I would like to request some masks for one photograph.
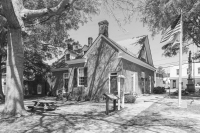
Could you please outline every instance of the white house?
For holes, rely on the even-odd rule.
[[[179,65],[175,66],[171,66],[170,69],[170,88],[177,88],[178,90],[179,78]],[[195,84],[200,83],[200,63],[192,63],[192,72],[191,77],[195,79]],[[188,76],[188,63],[184,63],[182,66],[182,81],[183,89],[186,89],[188,81],[187,82]]]

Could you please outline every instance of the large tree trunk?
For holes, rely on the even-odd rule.
[[[51,16],[59,14],[66,10],[66,5],[71,4],[76,1],[74,0],[62,0],[58,5],[53,8],[49,9],[31,10],[25,9],[23,5],[23,0],[1,0],[1,4],[3,9],[3,14],[7,20],[8,25],[9,29],[8,34],[8,40],[7,61],[7,65],[6,70],[7,68],[6,82],[7,86],[6,87],[6,93],[5,104],[4,108],[3,113],[11,115],[22,114],[22,116],[25,112],[23,100],[23,68],[24,57],[23,52],[23,43],[21,35],[22,30],[25,31],[24,19],[31,19],[44,16],[47,15],[51,15]]]
[[[3,112],[4,114],[13,115],[19,114],[22,115],[26,112],[25,111],[23,99],[23,64],[24,60],[23,49],[23,45],[21,34],[21,30],[19,29],[9,29],[8,35],[8,39],[7,58],[7,65],[6,70],[7,68],[6,85],[6,89],[5,106]]]
[[[0,99],[4,99],[4,97],[5,97],[3,93],[2,82],[2,75],[1,64],[0,67]],[[2,60],[2,55],[0,55],[0,65]]]

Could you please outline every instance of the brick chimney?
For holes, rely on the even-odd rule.
[[[107,37],[108,37],[108,26],[109,24],[107,20],[102,20],[104,21],[101,21],[98,23],[99,27],[99,35],[102,34]]]
[[[90,47],[91,46],[93,42],[93,38],[91,37],[89,37],[88,40],[88,46]]]

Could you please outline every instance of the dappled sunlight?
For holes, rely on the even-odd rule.
[[[15,131],[22,132],[60,132],[58,133],[70,132],[131,132],[135,133],[140,132],[157,132],[155,133],[163,132],[182,133],[187,132],[198,133],[200,125],[200,121],[199,114],[195,114],[191,109],[189,105],[187,109],[177,107],[177,101],[173,99],[164,98],[156,96],[142,96],[137,99],[135,104],[125,104],[125,108],[121,109],[120,111],[116,111],[112,112],[107,115],[105,113],[105,106],[106,106],[104,102],[94,103],[96,102],[74,102],[76,101],[59,102],[57,109],[53,111],[45,111],[47,112],[39,111],[32,112],[29,116],[20,117],[20,118],[15,117],[3,118],[0,119],[0,132],[11,132]],[[194,101],[194,106],[200,107],[199,101]],[[109,109],[112,109],[112,105],[110,105]],[[144,102],[146,101],[152,101],[150,102]],[[25,104],[29,104],[26,101]]]

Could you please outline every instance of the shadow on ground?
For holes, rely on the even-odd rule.
[[[89,110],[91,111],[85,111],[83,114],[81,111],[79,112],[70,113],[64,110],[53,111],[43,112],[38,111],[31,114],[30,116],[18,118],[2,118],[0,121],[0,128],[1,126],[0,132],[11,132],[15,131],[23,133],[40,132],[56,132],[60,133],[71,132],[83,132],[87,131],[92,132],[134,132],[146,132],[146,131],[158,133],[163,132],[189,132],[196,133],[200,131],[196,127],[200,127],[199,120],[194,118],[182,117],[177,116],[177,117],[173,116],[170,111],[175,111],[175,114],[180,114],[181,111],[186,111],[183,109],[179,109],[172,107],[173,103],[171,102],[164,102],[160,101],[155,103],[151,106],[126,122],[118,121],[117,122],[115,118],[120,116],[122,112],[117,112],[113,113],[109,116],[105,115],[105,111],[101,111],[94,109]],[[82,103],[73,103],[72,105],[76,106],[89,104],[82,101]],[[62,106],[71,106],[70,104],[66,104]],[[98,105],[94,104],[93,107]]]

